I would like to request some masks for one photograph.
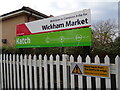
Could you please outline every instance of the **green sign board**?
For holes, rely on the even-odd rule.
[[[81,28],[68,30],[62,31],[53,32],[38,34],[34,34],[30,35],[20,36],[16,37],[16,47],[19,48],[30,48],[45,47],[59,47],[74,46],[91,46],[91,28],[89,27],[85,27],[87,28]]]

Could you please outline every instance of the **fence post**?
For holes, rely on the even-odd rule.
[[[118,55],[115,59],[116,69],[116,86],[117,90],[120,90],[120,57]]]

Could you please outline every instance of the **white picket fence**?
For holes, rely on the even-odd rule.
[[[35,55],[32,57],[30,54],[29,56],[25,55],[10,55],[6,54],[2,55],[1,53],[0,57],[1,73],[1,85],[2,89],[11,88],[22,88],[26,89],[31,88],[50,88],[54,89],[67,88],[79,88],[77,89],[85,88],[89,89],[94,87],[95,85],[95,88],[102,88],[102,85],[106,87],[104,88],[109,88],[110,90],[114,82],[115,84],[114,88],[115,87],[118,90],[120,90],[120,58],[118,55],[115,59],[115,64],[110,64],[110,59],[107,55],[104,59],[105,64],[111,65],[110,66],[110,74],[113,75],[111,74],[115,75],[115,79],[112,83],[112,78],[108,79],[109,78],[106,78],[102,81],[106,81],[103,83],[101,83],[102,79],[97,77],[96,76],[93,81],[92,78],[94,77],[90,77],[78,75],[79,76],[71,74],[70,71],[71,63],[74,62],[74,57],[72,56],[69,57],[68,55],[64,54],[63,53],[62,58],[60,61],[60,56],[58,55],[55,56],[55,59],[53,59],[53,56],[47,57],[47,55],[43,56],[43,58],[41,54],[37,59],[37,56]],[[93,64],[100,64],[100,60],[98,56],[96,56],[94,60],[95,60],[95,63]],[[86,62],[83,62],[89,64],[91,63],[91,59],[88,55],[86,58]],[[81,56],[79,55],[76,61],[83,64]],[[93,82],[94,80],[94,84]]]

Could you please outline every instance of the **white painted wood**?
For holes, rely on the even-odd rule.
[[[92,87],[91,82],[91,77],[88,76],[87,79],[87,88],[88,90],[92,88],[91,85]],[[91,60],[89,56],[87,55],[86,59],[86,63],[89,64],[91,63]]]
[[[15,62],[16,64],[15,58],[15,54],[13,54],[13,70],[14,78],[13,76],[14,80],[14,88],[16,88],[16,66]]]
[[[22,90],[24,87],[24,83],[23,70],[23,57],[24,56],[20,55],[20,59],[21,67],[21,86]]]
[[[10,88],[9,83],[9,63],[8,59],[8,55],[7,53],[6,58],[7,70],[7,88]]]
[[[3,56],[4,60],[3,58],[4,68],[4,87],[7,88],[6,83],[6,65],[5,54]]]
[[[28,88],[28,75],[29,75],[30,87],[31,88],[33,88],[32,79],[32,66],[34,66],[34,85],[36,89],[37,87],[37,67],[39,67],[39,86],[41,88],[43,87],[42,80],[43,80],[42,75],[42,67],[44,67],[44,82],[45,88],[48,88],[48,73],[47,66],[49,63],[50,67],[50,87],[53,88],[54,88],[54,72],[53,65],[56,65],[56,72],[57,84],[57,88],[59,89],[61,88],[60,83],[60,65],[63,65],[63,88],[68,88],[68,84],[71,83],[71,88],[74,88],[75,86],[75,84],[74,75],[70,75],[71,77],[71,79],[69,81],[68,74],[69,73],[67,67],[68,66],[70,66],[70,63],[74,62],[74,57],[72,56],[70,56],[70,61],[68,61],[68,56],[64,54],[62,57],[62,61],[60,61],[60,58],[58,54],[56,57],[56,61],[53,61],[53,57],[51,54],[50,59],[50,61],[47,61],[47,55],[44,56],[44,60],[43,62],[42,57],[43,56],[39,55],[39,59],[38,61],[35,54],[32,62],[31,54],[30,56],[29,54],[29,59],[27,59],[27,56],[24,56],[24,61],[22,55],[20,55],[20,63],[19,60],[19,55],[16,56],[17,61],[15,61],[15,56],[13,53],[13,59],[11,55],[10,56],[10,62],[8,58],[8,57],[9,56],[4,54],[3,57],[4,58],[2,61],[2,54],[0,55],[1,71],[1,79],[2,89],[3,87],[3,79],[8,82],[5,82],[5,88],[8,87],[12,88],[10,89],[16,88],[16,84],[17,84],[17,88],[20,88],[20,80],[21,82],[21,88],[23,89],[25,84],[25,88]],[[112,64],[110,65],[110,60],[108,56],[106,56],[105,59],[105,64],[109,65],[112,70],[114,70],[114,71],[116,75],[116,87],[120,90],[120,66],[119,68],[120,62],[120,58],[118,55],[115,59],[115,64]],[[83,76],[78,75],[78,87],[79,89],[83,88],[83,84],[82,82]],[[111,80],[109,79],[105,79],[106,86],[107,90],[108,88],[111,89]],[[87,77],[87,88],[91,89],[91,77]],[[96,88],[100,88],[101,87],[100,78],[97,78],[96,76]],[[95,57],[95,62],[96,64],[100,64],[100,60],[98,56]],[[24,85],[23,70],[23,65],[25,65],[25,83]],[[91,62],[90,58],[88,55],[86,58],[86,63],[90,64]],[[77,61],[78,63],[82,63],[82,59],[81,56],[78,56]],[[29,67],[29,74],[27,72],[27,64]],[[21,68],[21,74],[20,76],[19,69],[20,68]],[[13,72],[12,69],[12,65],[13,67]],[[9,66],[10,64],[10,68],[9,70]],[[9,76],[10,73],[10,78]],[[13,86],[14,83],[14,88]],[[6,60],[5,58],[6,56]],[[4,70],[3,68],[4,66]],[[116,70],[115,68],[116,66]],[[4,73],[4,77],[3,75]],[[16,77],[17,75],[17,79]],[[20,77],[21,75],[21,79]],[[20,67],[19,66],[20,64]]]
[[[17,87],[20,88],[20,77],[19,68],[20,70],[19,65],[19,55],[17,53]]]
[[[43,88],[43,84],[42,79],[43,81],[42,74],[42,57],[43,56],[39,55],[39,80],[40,78],[39,82],[40,88],[41,90]]]
[[[78,77],[78,86],[79,90],[81,90],[83,87],[83,78],[80,74]],[[78,63],[82,63],[82,57],[79,55],[77,59]]]
[[[47,66],[47,55],[45,55],[44,58],[44,81],[45,79],[44,83],[46,90],[48,87],[48,75],[47,71],[48,73]]]
[[[59,55],[56,55],[56,68],[57,80],[57,88],[60,89],[61,88],[60,85],[60,59]]]
[[[50,85],[51,87],[49,88],[54,88],[54,81],[53,68],[53,57],[54,56],[50,55]]]
[[[74,76],[75,75],[71,74],[71,87],[72,89],[75,88],[75,81]],[[70,59],[70,63],[73,63],[74,62],[74,58],[71,54]],[[71,64],[70,67],[71,69]]]
[[[3,89],[3,65],[2,54],[0,54],[1,67],[1,89]]]
[[[10,84],[11,90],[13,87],[13,81],[12,68],[12,55],[10,53]]]
[[[37,59],[36,55],[33,56],[34,66],[34,88],[37,88]]]
[[[30,86],[31,90],[33,88],[32,79],[32,61],[31,56],[30,54],[28,59],[29,65],[29,76]]]
[[[100,78],[98,77],[94,78],[96,79],[96,88],[99,89],[101,87]],[[95,64],[100,64],[100,60],[98,56],[98,54],[95,58]]]
[[[106,79],[105,83],[106,81],[106,88],[110,90],[111,88],[111,79],[106,78],[105,81]],[[105,59],[105,64],[110,65],[110,60],[107,54],[105,58],[104,61]]]
[[[66,89],[67,87],[67,55],[63,54],[62,56],[63,66],[63,88]]]
[[[117,55],[115,59],[116,69],[116,86],[117,90],[120,90],[120,57],[118,56]]]
[[[28,88],[28,77],[27,66],[28,62],[27,59],[27,55],[25,55],[24,58],[25,71],[25,88]]]

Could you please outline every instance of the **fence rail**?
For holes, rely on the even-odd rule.
[[[110,59],[107,55],[104,59],[104,63],[101,63],[110,65],[110,79],[106,78],[91,77],[78,75],[74,75],[70,73],[70,71],[71,63],[76,62],[81,63],[85,63],[89,64],[91,63],[91,59],[88,55],[86,58],[86,62],[82,62],[82,57],[79,55],[77,59],[77,61],[75,61],[73,55],[69,56],[65,54],[62,55],[62,59],[60,61],[60,56],[58,55],[55,56],[55,60],[51,54],[49,58],[46,54],[45,56],[39,55],[39,57],[38,59],[36,55],[33,56],[33,59],[31,55],[14,55],[3,54],[5,55],[0,54],[1,79],[1,83],[2,89],[9,88],[22,88],[26,89],[31,88],[50,88],[54,89],[67,88],[79,88],[77,89],[84,88],[88,89],[93,88],[103,88],[116,89],[120,90],[120,57],[118,56],[116,56],[115,60],[115,64],[110,64]],[[101,64],[100,62],[100,59],[97,55],[94,59],[95,63],[93,64]]]

